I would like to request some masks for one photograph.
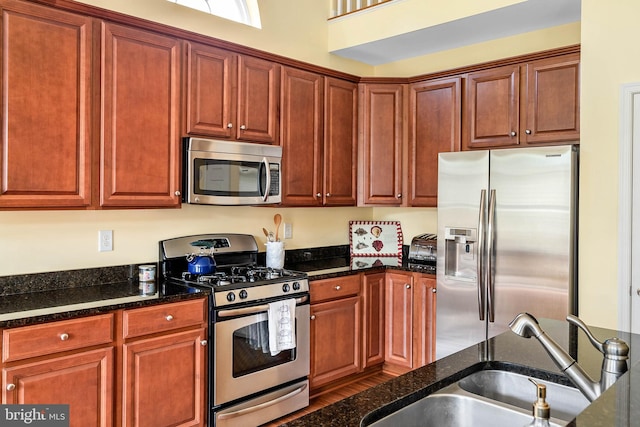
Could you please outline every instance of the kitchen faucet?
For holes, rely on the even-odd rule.
[[[604,356],[601,372],[601,378],[599,382],[593,381],[589,375],[583,370],[577,362],[543,331],[535,317],[527,313],[520,313],[509,324],[510,329],[515,333],[525,338],[536,337],[556,364],[585,396],[591,401],[595,400],[603,392],[608,388],[622,375],[628,370],[627,363],[629,348],[625,341],[616,337],[601,342],[596,339],[582,320],[572,314],[567,316],[567,321],[583,330],[595,348],[599,350]]]

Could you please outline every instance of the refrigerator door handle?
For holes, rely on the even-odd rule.
[[[485,235],[486,213],[486,190],[482,189],[481,192],[478,223],[478,232],[477,273],[478,304],[479,314],[479,321],[485,321],[485,296],[486,280],[485,267],[486,263],[484,258],[486,253],[485,249],[486,241]]]
[[[495,240],[495,216],[496,194],[496,190],[492,189],[490,192],[488,218],[487,241],[487,249],[486,253],[487,261],[487,277],[488,281],[487,286],[487,297],[489,322],[495,322],[495,300],[494,296],[495,286],[494,252]]]

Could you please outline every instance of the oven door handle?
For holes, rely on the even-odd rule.
[[[250,407],[227,413],[220,414],[218,417],[219,420],[237,417],[250,413],[255,412],[270,406],[274,405],[291,398],[303,392],[307,387],[307,383],[298,388],[284,395],[269,401],[261,403],[257,405]]]
[[[240,315],[251,314],[267,311],[269,308],[269,304],[265,304],[261,305],[235,309],[225,310],[221,310],[217,313],[219,317],[231,317]],[[305,296],[296,299],[296,305],[299,305],[307,301],[309,297],[305,295]]]

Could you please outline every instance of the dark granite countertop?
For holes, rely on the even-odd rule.
[[[375,410],[370,419],[375,420],[423,397],[459,379],[476,370],[494,368],[510,370],[568,385],[568,380],[561,374],[537,340],[522,338],[511,332],[506,332],[494,338],[417,369],[292,421],[281,425],[288,427],[357,427],[365,416]],[[573,420],[568,426],[591,427],[627,426],[636,425],[640,416],[640,368],[638,352],[634,352],[635,344],[640,345],[640,336],[599,328],[592,328],[593,335],[602,340],[616,335],[628,342],[631,349],[630,370]],[[599,379],[602,356],[588,341],[583,332],[565,322],[539,319],[544,330],[574,357],[592,378]],[[532,388],[532,403],[536,393]]]
[[[114,267],[96,269],[74,270],[62,272],[31,274],[22,276],[0,277],[0,328],[15,327],[104,313],[112,310],[168,303],[192,298],[205,297],[206,292],[162,282],[141,285],[128,273],[134,268]]]

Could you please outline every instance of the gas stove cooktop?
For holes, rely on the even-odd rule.
[[[164,279],[176,284],[212,290],[214,295],[214,303],[216,307],[247,303],[271,299],[279,299],[290,296],[294,297],[309,291],[307,274],[302,272],[257,266],[257,244],[253,236],[238,234],[208,234],[206,235],[195,235],[160,241],[160,270]],[[194,251],[194,242],[210,241],[216,263],[216,271],[209,274],[193,274],[188,272],[188,263],[186,255]]]

